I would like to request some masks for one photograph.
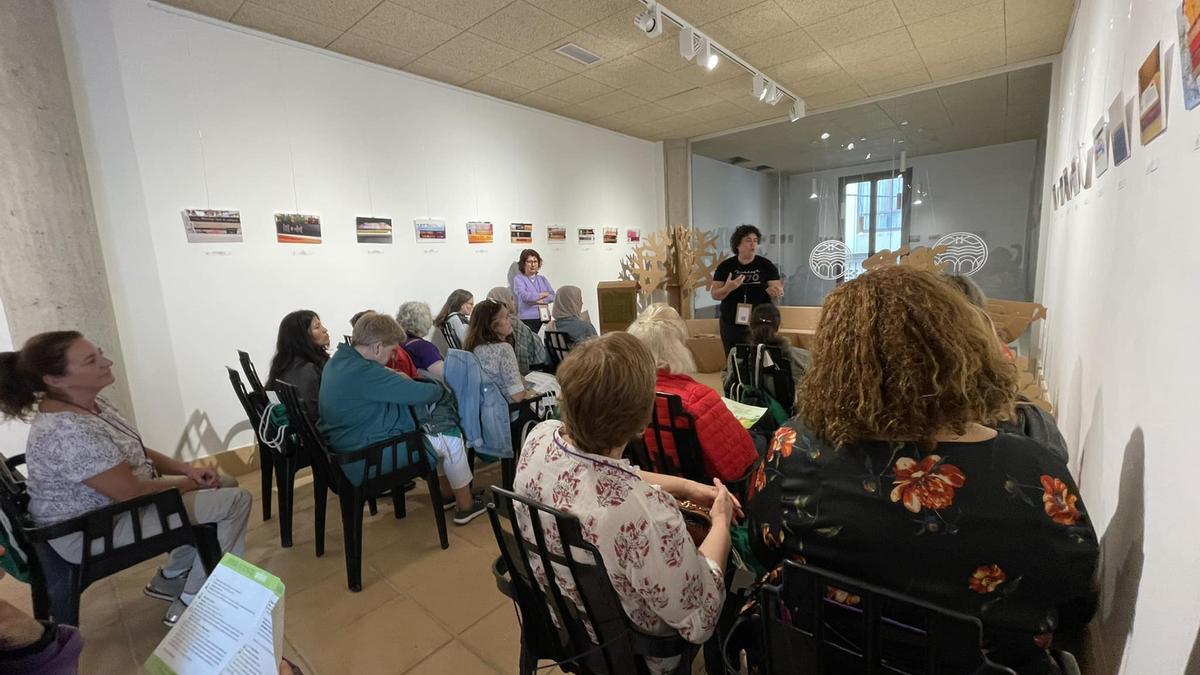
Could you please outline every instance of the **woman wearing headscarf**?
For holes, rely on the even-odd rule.
[[[583,312],[581,290],[575,286],[563,286],[558,290],[553,309],[553,330],[567,334],[568,347],[598,336],[598,332],[590,322],[582,316]]]
[[[536,336],[525,323],[517,318],[516,299],[511,289],[504,287],[495,287],[488,292],[487,299],[505,305],[508,311],[513,330],[509,339],[513,341],[514,350],[516,354],[520,373],[524,376],[530,372],[531,366],[546,363],[547,357],[545,346]]]

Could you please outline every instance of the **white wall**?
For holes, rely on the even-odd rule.
[[[1175,0],[1094,0],[1081,3],[1062,57],[1046,161],[1046,176],[1058,176],[1082,143],[1091,143],[1092,129],[1118,93],[1137,99],[1137,69],[1157,41],[1163,44],[1167,90],[1167,131],[1144,147],[1134,133],[1132,158],[1100,177],[1092,188],[1055,212],[1046,188],[1043,211],[1047,247],[1042,300],[1049,310],[1044,337],[1045,373],[1061,426],[1070,445],[1084,500],[1103,539],[1103,600],[1095,643],[1102,659],[1093,672],[1160,673],[1200,672],[1200,654],[1196,648],[1200,610],[1200,582],[1192,572],[1200,563],[1193,517],[1200,509],[1195,477],[1200,471],[1195,428],[1200,368],[1194,354],[1200,316],[1195,309],[1200,273],[1188,253],[1200,249],[1196,199],[1200,173],[1200,107],[1186,112],[1182,98]]]
[[[1029,140],[911,158],[906,164],[913,169],[913,180],[925,194],[922,204],[912,206],[909,246],[932,246],[941,235],[964,230],[980,235],[989,246],[989,262],[973,277],[991,297],[1026,300],[1033,289],[1027,288],[1025,266],[1028,256],[1026,234],[1030,227],[1030,202],[1035,174],[1038,141]],[[820,239],[840,237],[838,179],[843,176],[898,169],[898,162],[891,161],[791,176],[784,196],[784,233],[795,233],[797,244],[784,250],[784,270],[789,276],[787,304],[818,305],[835,284],[822,281],[808,272],[808,254]],[[819,200],[809,200],[814,176],[817,180]]]
[[[8,457],[24,452],[25,445],[28,432],[28,424],[18,421],[8,421],[0,420],[0,457]],[[11,351],[15,349],[2,301],[0,301],[0,352]]]
[[[772,245],[769,234],[778,232],[779,196],[779,177],[775,174],[768,174],[693,154],[692,159],[692,219],[695,229],[718,232],[718,245],[722,259],[733,254],[728,247],[729,238],[737,226],[744,224],[756,225],[763,233],[764,239],[761,243],[760,254],[773,259],[780,249],[778,242]],[[697,291],[695,296],[696,316],[715,316],[716,303],[704,288]]]
[[[312,308],[322,316],[336,342],[349,330],[348,316],[367,307],[393,312],[403,300],[428,300],[435,312],[452,289],[464,286],[481,299],[490,287],[506,284],[506,271],[521,247],[507,243],[509,221],[533,222],[547,277],[556,285],[578,284],[594,314],[596,282],[616,278],[628,245],[604,246],[578,247],[575,226],[614,227],[662,227],[663,180],[661,146],[348,58],[139,2],[112,0],[60,0],[59,13],[104,249],[139,425],[149,444],[185,458],[249,444],[252,438],[222,366],[235,364],[238,347],[249,351],[265,377],[279,319],[291,309]],[[239,244],[187,244],[179,210],[206,207],[241,210],[245,241]],[[296,211],[321,215],[324,241],[319,247],[275,244],[273,213]],[[396,243],[374,247],[355,243],[354,217],[370,215],[393,218]],[[413,218],[444,217],[450,235],[448,244],[417,246],[413,239]],[[465,222],[478,219],[496,223],[497,244],[467,248]],[[555,223],[571,228],[568,244],[548,246],[545,227]]]

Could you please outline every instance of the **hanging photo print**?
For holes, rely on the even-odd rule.
[[[590,244],[595,242],[595,228],[587,228],[581,227],[577,229],[578,242],[581,244]]]
[[[1124,98],[1122,94],[1118,94],[1116,98],[1110,106],[1108,115],[1110,131],[1109,139],[1113,162],[1113,166],[1119,166],[1130,157],[1131,153]]]
[[[552,226],[548,228],[548,241],[551,243],[562,243],[566,241],[567,237],[567,228],[559,226]]]
[[[1177,13],[1180,38],[1180,59],[1185,108],[1190,110],[1200,104],[1200,0],[1183,0]]]
[[[240,211],[228,210],[196,209],[184,209],[183,214],[186,235],[188,243],[233,243],[243,241],[240,215]]]
[[[1161,70],[1160,45],[1156,44],[1138,71],[1141,144],[1146,145],[1164,131],[1167,123],[1164,106],[1165,95]]]
[[[1108,148],[1107,125],[1106,120],[1102,117],[1095,126],[1093,132],[1092,156],[1095,176],[1097,179],[1106,172],[1109,163],[1108,158]]]
[[[494,241],[494,228],[492,222],[476,221],[471,221],[466,224],[468,244],[492,244]]]
[[[276,213],[275,218],[278,243],[303,244],[322,244],[320,217],[313,215]]]
[[[424,220],[413,220],[416,240],[418,244],[440,243],[446,243],[447,237],[445,221],[438,219],[428,219]]]
[[[628,228],[626,232],[627,235],[626,238],[627,243],[639,243],[641,240],[640,232],[640,228]]]
[[[533,225],[530,223],[510,223],[510,243],[525,245],[531,245],[533,242]]]
[[[612,227],[605,227],[602,234],[604,244],[614,244],[618,243],[618,228]]]
[[[390,218],[356,217],[356,231],[357,243],[364,244],[389,244],[393,243],[392,222]]]

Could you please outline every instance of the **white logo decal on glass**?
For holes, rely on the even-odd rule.
[[[850,251],[843,241],[831,239],[818,243],[812,250],[809,257],[810,270],[818,277],[827,280],[836,280],[846,275],[849,264]]]
[[[938,263],[948,263],[947,273],[965,276],[969,276],[979,271],[987,261],[988,255],[987,245],[978,235],[968,232],[955,232],[941,237],[934,245],[934,249],[941,246],[946,246],[948,250],[935,256],[934,260]]]

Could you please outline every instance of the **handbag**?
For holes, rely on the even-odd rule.
[[[699,546],[708,535],[712,527],[712,520],[708,508],[700,506],[687,499],[678,505],[685,522],[685,526],[695,545]]]

